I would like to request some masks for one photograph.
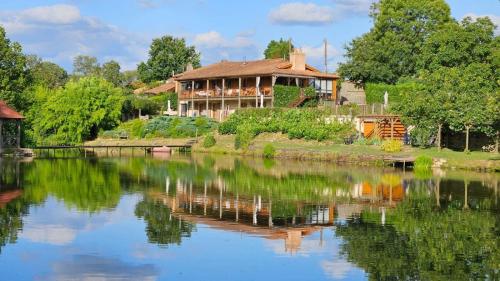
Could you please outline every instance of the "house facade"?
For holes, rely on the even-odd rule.
[[[305,54],[296,49],[290,56],[290,60],[278,59],[268,59],[253,61],[224,61],[196,69],[190,70],[173,77],[176,82],[175,90],[178,95],[178,116],[205,116],[219,120],[222,120],[239,108],[262,108],[274,106],[274,85],[281,85],[297,86],[301,88],[314,87],[318,96],[322,99],[335,101],[337,97],[336,87],[339,77],[335,74],[324,73],[307,64]]]

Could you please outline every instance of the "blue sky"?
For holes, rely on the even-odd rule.
[[[223,59],[236,60],[249,60],[262,58],[263,51],[270,39],[291,38],[295,46],[301,48],[306,52],[308,63],[323,69],[323,39],[328,39],[329,71],[335,70],[337,63],[343,60],[344,45],[354,38],[368,31],[372,24],[368,14],[370,5],[375,0],[329,0],[307,1],[265,0],[241,1],[213,0],[3,0],[0,3],[0,24],[6,29],[8,37],[21,43],[26,53],[36,54],[47,60],[60,64],[70,72],[72,68],[72,59],[79,54],[96,56],[101,63],[113,59],[119,61],[123,69],[134,69],[139,62],[147,59],[147,52],[152,39],[167,34],[185,38],[189,44],[195,45],[202,54],[202,64],[206,65]],[[467,15],[475,17],[488,15],[496,24],[500,26],[500,0],[448,0],[454,17],[460,19]]]

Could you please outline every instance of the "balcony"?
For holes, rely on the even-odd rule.
[[[221,88],[216,90],[196,90],[192,92],[189,90],[185,90],[180,93],[179,97],[182,101],[182,99],[205,99],[222,98],[222,92]],[[241,89],[241,94],[239,94],[240,90],[238,89],[228,89],[224,91],[224,98],[237,98],[238,96],[245,97],[255,97],[257,92],[257,88],[253,87]],[[259,92],[266,97],[270,97],[272,93],[271,87],[261,87]]]

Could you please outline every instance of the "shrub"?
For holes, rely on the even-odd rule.
[[[291,103],[299,98],[300,94],[300,88],[295,86],[294,86],[275,85],[273,89],[274,97],[274,106],[279,107],[288,107],[290,103]]]
[[[402,150],[403,143],[401,141],[397,140],[387,140],[382,142],[381,149],[386,152],[398,152]]]
[[[276,150],[274,146],[270,143],[269,143],[265,145],[263,150],[263,154],[265,158],[274,158],[276,153]]]
[[[247,150],[250,145],[252,140],[255,136],[255,135],[251,127],[247,125],[243,125],[245,126],[240,126],[238,127],[235,139],[235,148],[238,149],[242,149]]]
[[[414,169],[423,170],[429,170],[432,166],[433,162],[432,158],[424,155],[423,155],[416,157],[414,164]]]
[[[207,134],[204,139],[203,143],[203,147],[208,148],[212,147],[216,144],[216,140],[213,134]]]
[[[147,121],[145,120],[135,119],[122,123],[115,129],[111,131],[105,131],[100,134],[101,137],[106,138],[118,138],[124,134],[131,138],[145,138],[160,137],[171,138],[194,137],[198,135],[202,135],[207,133],[213,131],[217,123],[210,119],[204,117],[190,118],[166,116],[160,116]]]
[[[325,140],[340,140],[353,133],[353,126],[349,123],[341,123],[331,120],[332,113],[330,109],[286,109],[274,108],[272,109],[246,109],[240,110],[233,114],[224,122],[219,127],[219,134],[237,134],[240,127],[244,126],[251,131],[253,136],[266,132],[271,133],[279,133],[287,134],[290,139],[301,139],[316,140],[320,141]]]

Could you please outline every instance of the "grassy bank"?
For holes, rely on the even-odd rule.
[[[235,135],[215,135],[216,143],[213,147],[207,148],[203,147],[203,137],[198,138],[199,142],[193,146],[193,152],[217,154],[225,154],[263,157],[265,145],[271,144],[275,149],[275,157],[282,159],[292,159],[335,162],[368,166],[379,166],[383,165],[382,159],[386,156],[392,155],[416,157],[422,155],[428,156],[434,159],[434,163],[442,168],[472,170],[500,171],[500,155],[482,152],[472,152],[468,154],[444,149],[440,151],[434,148],[428,149],[422,149],[405,146],[401,152],[393,153],[388,153],[381,150],[380,146],[355,144],[349,145],[339,144],[329,141],[309,141],[294,139],[289,139],[285,134],[263,133],[253,139],[248,149],[235,149]],[[99,139],[85,143],[89,145],[163,145],[184,144],[193,138],[152,138],[150,139],[122,140],[108,139]]]
[[[257,136],[246,150],[234,148],[235,135],[216,135],[216,144],[212,147],[208,148],[204,148],[201,141],[193,147],[193,151],[207,153],[245,155],[262,157],[265,146],[269,144],[273,145],[276,151],[275,158],[305,159],[312,160],[329,161],[343,163],[353,163],[359,165],[383,165],[382,159],[386,156],[409,156],[416,157],[422,155],[428,156],[434,159],[434,163],[442,168],[472,170],[500,171],[500,156],[496,154],[481,152],[472,152],[468,154],[444,149],[440,151],[434,148],[428,149],[424,149],[405,146],[401,152],[393,153],[388,153],[381,150],[380,146],[355,144],[349,145],[339,144],[327,141],[308,141],[295,139],[291,140],[285,135],[279,134],[264,133]]]

